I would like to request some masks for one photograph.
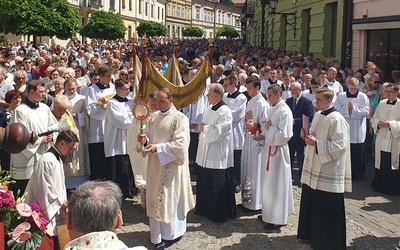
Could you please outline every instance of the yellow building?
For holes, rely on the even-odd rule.
[[[191,26],[198,27],[203,29],[205,38],[214,37],[217,28],[224,26],[231,26],[235,28],[240,33],[240,19],[241,9],[237,7],[210,1],[204,0],[192,0],[192,21]]]
[[[248,41],[253,45],[267,47],[289,51],[305,51],[313,53],[315,57],[327,59],[337,59],[341,60],[343,54],[342,41],[344,32],[343,27],[344,9],[345,11],[344,0],[281,0],[277,1],[277,7],[275,11],[270,7],[273,1],[265,0],[247,0],[242,13],[242,25]],[[254,6],[253,10],[250,9]]]
[[[166,5],[166,14],[165,23],[167,30],[167,36],[172,37],[175,33],[177,37],[182,38],[182,32],[185,27],[191,26],[192,16],[192,7],[191,0],[169,0]]]

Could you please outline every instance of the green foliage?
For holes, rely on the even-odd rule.
[[[233,0],[220,0],[220,3],[228,5],[232,5],[233,7],[234,3],[231,1]]]
[[[11,33],[17,35],[57,36],[59,38],[64,39],[74,36],[78,30],[80,18],[77,10],[71,7],[67,0],[59,0],[55,1],[49,0],[1,0],[2,4],[0,11],[1,20],[0,25],[0,32],[7,33]]]
[[[0,35],[0,43],[4,44],[2,45],[7,45],[8,44],[7,37],[4,35]]]
[[[91,14],[89,21],[86,25],[84,25],[80,31],[80,34],[86,37],[98,39],[114,40],[119,39],[124,37],[127,28],[125,26],[121,17],[113,12],[98,11]]]
[[[152,21],[144,21],[143,23],[142,21],[136,29],[137,33],[141,38],[145,32],[147,37],[164,36],[167,34],[167,30],[165,26],[163,24]]]
[[[234,28],[230,26],[223,26],[218,28],[217,27],[216,36],[218,37],[223,36],[229,38],[235,38],[240,36],[239,32]]]
[[[190,27],[185,28],[182,33],[183,33],[183,36],[188,37],[202,37],[204,33],[204,32],[201,28],[197,27],[190,26]]]

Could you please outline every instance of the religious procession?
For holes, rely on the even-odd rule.
[[[373,162],[375,169],[371,187],[382,194],[400,195],[399,147],[400,113],[398,102],[400,71],[394,70],[389,78],[372,62],[366,62],[362,70],[342,69],[338,60],[327,61],[314,57],[311,53],[291,52],[253,47],[238,39],[193,39],[142,38],[140,42],[135,40],[95,41],[86,44],[74,39],[65,46],[17,42],[2,46],[0,58],[0,120],[3,131],[7,131],[1,152],[1,169],[10,171],[13,182],[9,187],[16,197],[27,191],[26,202],[39,204],[48,220],[42,243],[37,249],[146,249],[140,246],[129,248],[114,234],[123,226],[121,203],[139,196],[141,208],[148,218],[149,236],[153,249],[174,248],[186,233],[188,212],[204,217],[211,223],[220,224],[234,220],[239,212],[257,214],[266,234],[278,233],[287,226],[289,217],[295,213],[294,188],[301,190],[297,235],[302,244],[313,249],[346,249],[346,214],[344,194],[352,191],[352,182],[364,178],[366,162]],[[22,147],[14,140],[18,133],[30,138]],[[22,124],[25,129],[17,128],[15,124]],[[33,131],[36,137],[29,137]]]

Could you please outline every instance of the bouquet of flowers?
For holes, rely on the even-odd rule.
[[[25,195],[24,195],[15,200],[13,193],[8,188],[8,186],[11,182],[11,177],[8,171],[0,171],[0,215],[1,219],[4,223],[4,230],[8,248],[12,250],[33,250],[41,245],[48,221],[46,217],[42,212],[38,204],[25,204]]]

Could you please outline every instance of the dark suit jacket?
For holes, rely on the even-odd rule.
[[[296,105],[295,110],[293,110],[293,102],[294,98],[292,97],[288,98],[286,101],[287,105],[289,106],[292,111],[293,116],[294,120],[293,131],[293,136],[299,137],[300,135],[300,131],[302,127],[302,116],[303,114],[309,117],[311,122],[314,115],[314,111],[312,101],[307,98],[300,96]]]

